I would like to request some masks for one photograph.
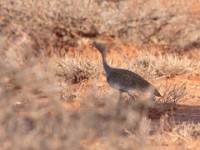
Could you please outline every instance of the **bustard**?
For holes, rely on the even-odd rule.
[[[152,92],[151,94],[154,96],[156,96],[161,97],[161,96],[158,90],[151,84],[146,80],[139,75],[135,73],[125,69],[115,68],[111,67],[107,64],[106,57],[106,47],[104,44],[100,43],[92,43],[94,44],[89,44],[93,47],[94,47],[101,53],[102,57],[103,65],[106,73],[107,81],[110,85],[112,87],[119,90],[120,92],[120,99],[123,91],[124,92],[128,93],[129,96],[134,97],[134,96],[130,94],[129,90],[137,90],[141,92],[143,92],[150,88]]]

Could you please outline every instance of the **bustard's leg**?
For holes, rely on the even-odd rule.
[[[121,90],[119,90],[119,95],[118,106],[122,105],[121,104],[122,99],[122,95],[123,91]]]
[[[117,114],[120,114],[121,104],[122,98],[122,94],[124,91],[123,90],[119,90],[119,96],[117,108]]]
[[[119,90],[119,95],[120,93],[119,98],[119,103],[121,101],[122,97],[122,95],[123,91],[121,90]]]

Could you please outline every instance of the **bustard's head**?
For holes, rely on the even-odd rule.
[[[89,45],[91,45],[91,46],[96,48],[101,54],[105,54],[106,46],[102,43],[94,43]]]

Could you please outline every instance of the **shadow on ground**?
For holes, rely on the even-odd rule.
[[[156,108],[150,109],[148,116],[153,120],[159,119],[163,116],[162,115],[166,114],[170,117],[176,122],[174,123],[191,122],[196,123],[200,123],[200,106],[190,105],[186,105],[178,104],[174,105],[170,104],[157,104]]]

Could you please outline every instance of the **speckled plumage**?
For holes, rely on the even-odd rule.
[[[137,74],[128,70],[124,69],[117,68],[113,68],[108,65],[106,59],[106,47],[104,44],[98,43],[92,43],[94,44],[90,44],[94,47],[101,53],[104,67],[106,74],[107,80],[110,85],[111,86],[116,89],[120,90],[120,92],[127,92],[127,94],[129,90],[135,90],[144,91],[148,88],[149,88],[153,89],[154,93],[152,93],[156,96],[161,96],[159,92],[156,88],[143,78]]]

